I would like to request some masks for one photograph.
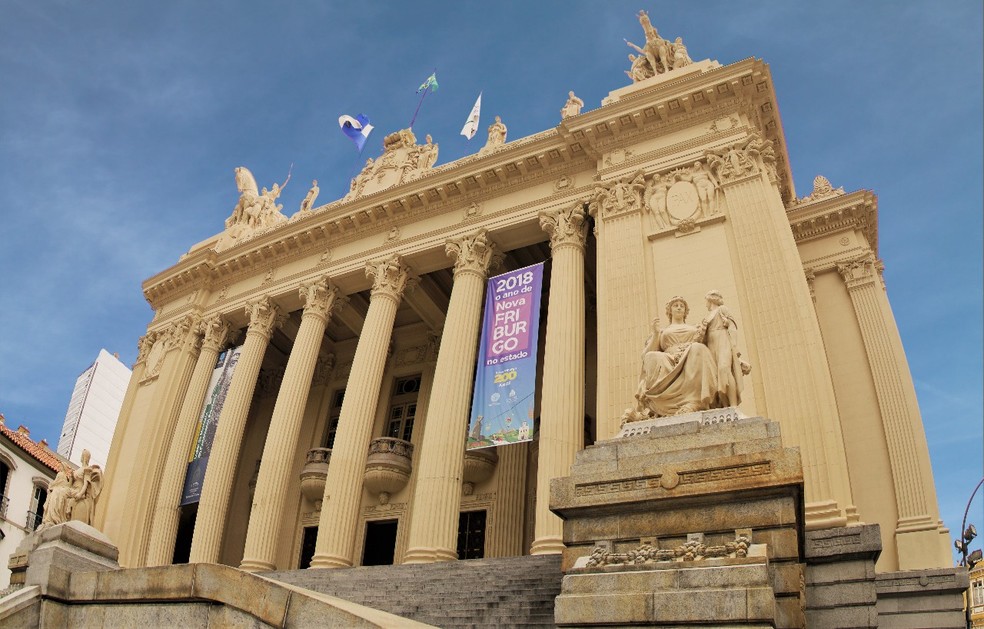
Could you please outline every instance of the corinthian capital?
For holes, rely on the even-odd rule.
[[[568,209],[540,212],[539,217],[541,228],[549,234],[552,250],[566,246],[572,246],[583,250],[587,234],[587,218],[584,210],[583,203],[579,202]]]
[[[249,321],[248,334],[257,333],[267,338],[272,334],[273,330],[280,327],[286,319],[286,314],[282,313],[280,309],[267,295],[248,303],[245,309]]]
[[[450,239],[446,243],[446,254],[455,259],[454,271],[455,277],[460,273],[472,273],[484,279],[493,260],[497,255],[495,244],[488,239],[487,230],[483,229],[473,234]]]
[[[837,269],[848,288],[851,289],[861,286],[875,283],[881,264],[871,251],[859,257],[845,262],[837,263]]]
[[[763,140],[757,135],[753,135],[741,141],[720,149],[707,152],[707,159],[711,172],[719,182],[729,182],[760,172],[764,170],[773,181],[776,177],[776,156],[771,141]]]
[[[201,321],[199,315],[187,315],[171,324],[167,332],[168,337],[166,346],[167,350],[178,348],[184,348],[191,351],[197,351],[200,343],[199,329]]]
[[[325,276],[315,281],[302,285],[299,292],[300,299],[304,305],[304,311],[303,316],[312,315],[327,320],[336,304],[338,296],[338,289]]]
[[[399,301],[412,279],[410,268],[402,263],[400,256],[394,255],[386,259],[368,263],[366,267],[366,276],[374,279],[370,296],[383,295]]]
[[[149,331],[137,341],[138,353],[134,364],[138,363],[145,362],[160,333],[159,331]]]
[[[220,351],[227,341],[231,331],[231,327],[220,315],[216,314],[204,319],[201,324],[201,330],[204,334],[202,348],[216,352]]]

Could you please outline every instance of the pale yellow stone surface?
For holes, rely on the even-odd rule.
[[[672,295],[682,295],[701,316],[706,290],[719,289],[737,323],[737,345],[754,369],[743,380],[740,408],[746,415],[765,415],[781,423],[783,445],[802,449],[808,528],[880,523],[884,548],[878,570],[941,566],[949,563],[918,406],[891,308],[879,274],[876,199],[870,191],[845,192],[820,177],[808,196],[797,197],[768,65],[757,59],[723,66],[709,60],[685,64],[612,90],[603,107],[571,101],[557,127],[520,139],[495,129],[491,151],[436,165],[436,144],[394,130],[388,149],[361,173],[348,196],[279,219],[274,188],[263,199],[243,176],[228,196],[240,212],[227,230],[190,248],[177,262],[144,282],[144,293],[154,310],[124,403],[95,523],[119,544],[124,567],[160,563],[174,543],[151,535],[162,489],[173,496],[173,453],[185,448],[183,402],[196,400],[197,321],[221,315],[240,338],[248,326],[245,304],[267,297],[290,317],[277,336],[277,350],[259,357],[233,427],[225,464],[212,461],[226,481],[205,490],[197,521],[209,551],[197,542],[194,556],[236,565],[243,560],[249,524],[257,526],[247,557],[257,567],[293,568],[298,564],[304,527],[320,526],[315,566],[358,565],[369,520],[397,521],[396,562],[411,550],[410,530],[421,530],[420,547],[441,548],[442,558],[450,558],[455,510],[487,510],[486,556],[560,550],[559,524],[545,508],[549,478],[563,476],[585,439],[613,438],[639,384],[641,353],[652,322]],[[454,385],[434,364],[442,334],[451,340],[457,317],[449,308],[456,283],[445,247],[447,239],[483,230],[505,256],[506,269],[553,259],[547,315],[563,332],[540,329],[547,353],[536,377],[544,384],[534,403],[540,441],[501,457],[492,475],[465,494],[441,498],[442,516],[431,524],[421,515],[423,487],[438,477],[445,491],[460,485],[458,450],[437,465],[426,417],[465,422],[460,400],[470,398],[472,367],[460,355]],[[384,504],[363,486],[369,442],[386,434],[395,378],[423,375],[412,442],[416,447],[408,483]],[[306,397],[280,425],[275,468],[258,469],[278,400],[279,376],[302,350],[319,356],[309,383],[283,377]],[[346,394],[322,505],[301,496],[299,478],[308,449],[321,447],[334,394],[344,387]],[[333,315],[319,343],[302,342],[300,287],[327,275],[350,304]],[[589,203],[592,230],[579,263],[550,247],[538,217]],[[373,297],[366,264],[396,257],[420,279],[417,289]],[[265,219],[250,227],[248,211],[256,201]],[[162,521],[164,533],[173,538],[174,523]],[[568,368],[559,378],[556,360]],[[580,289],[582,302],[567,299]]]

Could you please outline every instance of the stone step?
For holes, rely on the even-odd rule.
[[[444,563],[362,567],[334,570],[300,570],[265,573],[266,577],[361,604],[418,621],[446,628],[497,626],[502,627],[520,627],[553,626],[553,605],[561,586],[560,555],[471,560]]]

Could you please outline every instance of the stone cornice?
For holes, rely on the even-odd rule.
[[[468,205],[583,169],[598,173],[601,153],[634,142],[644,135],[657,135],[670,127],[683,127],[729,113],[743,113],[764,138],[773,140],[784,198],[794,198],[769,69],[761,60],[749,59],[730,65],[661,82],[621,97],[618,101],[561,121],[557,127],[507,143],[491,153],[468,156],[427,171],[422,177],[351,201],[338,200],[306,212],[218,253],[206,245],[187,253],[176,265],[144,281],[144,295],[154,310],[196,290],[217,288],[287,259],[306,256],[375,233],[384,233],[398,223],[462,209]],[[708,131],[723,139],[739,129],[713,130]]]
[[[878,252],[877,231],[877,197],[872,191],[860,190],[848,194],[833,196],[809,203],[799,203],[787,209],[787,215],[796,241],[801,242],[818,238],[830,234],[846,230],[857,229],[863,233],[876,256]]]

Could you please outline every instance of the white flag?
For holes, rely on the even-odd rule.
[[[481,101],[481,93],[480,93],[460,133],[468,139],[472,139],[478,130],[479,124]]]

